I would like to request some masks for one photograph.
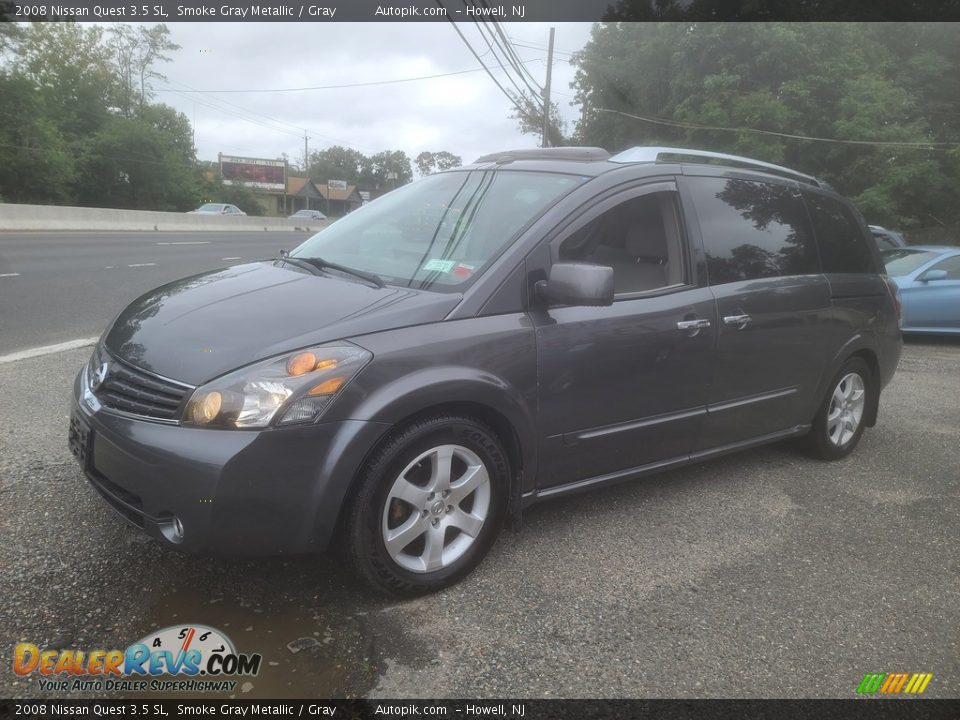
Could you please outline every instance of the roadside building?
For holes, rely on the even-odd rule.
[[[331,180],[326,183],[316,183],[308,177],[291,174],[287,160],[239,157],[218,154],[219,175],[224,185],[240,186],[251,192],[263,215],[285,217],[302,209],[319,210],[329,217],[341,217],[360,207],[366,201],[356,187],[343,181]],[[213,198],[206,201],[217,202],[227,201],[220,198]]]
[[[285,197],[286,204],[284,212],[290,214],[302,209],[312,209],[319,210],[329,217],[341,217],[363,205],[363,197],[354,185],[333,183],[329,184],[314,183],[310,178],[290,176],[287,179],[287,187]]]
[[[283,215],[289,215],[299,210],[319,210],[330,217],[330,213],[326,211],[326,198],[315,183],[307,177],[288,177],[286,191],[284,198],[285,204]]]
[[[355,185],[344,184],[331,186],[327,184],[320,184],[316,186],[324,198],[326,205],[322,210],[329,217],[340,217],[360,207],[363,203],[363,198]]]

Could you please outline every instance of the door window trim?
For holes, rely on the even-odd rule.
[[[594,198],[586,209],[576,211],[549,234],[545,242],[549,247],[551,265],[559,263],[559,250],[562,243],[571,236],[582,229],[605,213],[628,201],[659,192],[672,192],[674,221],[677,232],[684,278],[683,282],[647,290],[614,294],[614,302],[660,296],[698,287],[694,274],[693,258],[691,254],[690,235],[686,228],[683,209],[678,186],[675,178],[647,178],[643,183],[625,188],[618,188],[612,192]]]

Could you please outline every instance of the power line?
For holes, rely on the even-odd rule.
[[[473,20],[476,26],[480,36],[487,45],[496,60],[500,62],[500,55],[502,55],[507,64],[515,70],[520,77],[520,81],[528,87],[525,91],[517,82],[503,63],[500,64],[504,69],[503,74],[521,97],[525,95],[528,91],[536,93],[530,85],[511,57],[508,51],[498,42],[495,34],[486,25],[486,20]],[[498,50],[493,50],[495,45]]]
[[[474,23],[478,30],[481,37],[486,43],[490,53],[493,53],[495,59],[500,60],[498,53],[494,49],[495,44],[507,64],[516,70],[517,68],[509,54],[498,42],[496,36],[486,26],[486,21],[482,20],[474,20]],[[517,82],[513,77],[510,72],[505,69],[504,74],[516,90],[519,96],[523,96],[526,92]],[[529,91],[534,92],[525,79],[522,73],[519,73],[521,81],[526,84]]]
[[[472,46],[460,30],[455,20],[448,13],[447,16],[450,24],[463,42],[473,55],[477,61],[482,67],[504,95],[524,118],[527,116],[527,112],[510,94],[496,78],[491,71],[483,62],[480,56]],[[445,9],[440,0],[435,0],[436,4],[441,8]]]
[[[297,92],[377,86],[421,81],[448,77],[480,72],[486,70],[489,74],[489,70],[486,65],[482,67],[422,76],[376,81],[331,85],[283,88],[249,89],[204,89],[192,90],[188,92],[205,93],[256,93]],[[522,61],[524,64],[539,61],[541,57]],[[495,69],[506,69],[505,65],[498,64],[490,66]],[[478,59],[490,53],[483,53]]]
[[[188,91],[206,95],[206,91],[197,90],[179,81],[169,81],[181,86],[187,90],[168,88],[167,91],[177,94],[184,98],[233,117],[277,131],[286,133],[301,138],[304,130],[306,130],[318,137],[359,150],[368,151],[370,148],[364,148],[334,137],[319,132],[311,128],[305,128],[301,125],[296,125],[272,116],[249,109],[225,99],[208,97],[208,101],[198,100],[195,95],[185,95]],[[263,118],[267,121],[293,129],[287,130],[280,127],[269,127],[256,120],[256,117]],[[220,107],[221,103],[240,110],[250,117],[245,117],[233,111]]]
[[[547,49],[545,46],[536,44],[531,41],[527,41],[519,40],[508,35],[509,40],[516,46],[519,47],[544,51]],[[568,55],[573,56],[577,51],[571,51],[555,48],[554,51],[557,54]]]
[[[910,142],[851,140],[817,137],[783,133],[750,128],[733,128],[701,125],[668,120],[660,118],[647,117],[605,108],[591,108],[595,111],[615,114],[650,123],[680,128],[713,131],[740,132],[748,132],[801,140],[845,144],[911,148],[935,150],[945,150],[951,147],[960,147],[960,142]]]
[[[542,92],[542,89],[537,81],[526,67],[497,21],[491,17],[489,22],[496,34],[495,36],[491,33],[495,43],[505,51],[509,62],[518,73],[521,79],[531,92],[536,96]],[[483,7],[490,7],[488,0],[479,0]],[[488,21],[484,18],[480,18],[486,27]]]
[[[225,108],[207,100],[195,96],[187,95],[180,91],[173,88],[166,88],[165,91],[174,93],[182,98],[206,108],[220,112],[234,119],[249,123],[265,129],[299,138],[301,132],[295,132],[282,127],[278,127],[239,112]]]

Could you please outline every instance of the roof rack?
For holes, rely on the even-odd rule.
[[[694,159],[703,159],[718,160],[763,170],[767,172],[803,182],[818,187],[830,187],[814,177],[785,167],[745,157],[702,150],[664,147],[633,147],[609,158],[611,162],[624,163],[658,162],[663,155],[688,157]]]
[[[494,162],[500,164],[518,160],[558,160],[591,161],[605,160],[610,158],[609,152],[601,148],[593,147],[555,147],[551,148],[537,148],[496,152],[479,157],[474,163],[481,163]]]

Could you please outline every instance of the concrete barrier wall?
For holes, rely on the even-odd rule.
[[[328,221],[292,220],[285,218],[249,217],[228,217],[182,213],[53,206],[0,203],[0,231],[181,231],[186,232],[209,231],[240,231],[244,232],[269,231],[317,231],[327,225]]]

